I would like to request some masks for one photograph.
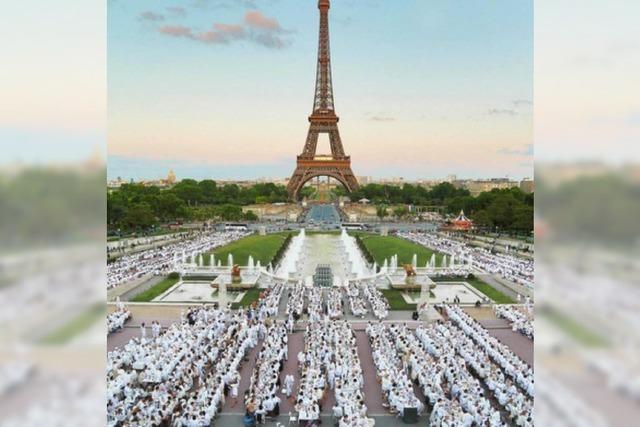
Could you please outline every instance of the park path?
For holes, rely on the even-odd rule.
[[[226,413],[240,413],[244,414],[244,394],[249,388],[251,379],[256,363],[257,357],[264,344],[264,340],[260,340],[258,344],[254,348],[250,350],[247,356],[241,366],[240,372],[241,378],[238,390],[238,397],[237,402],[233,403],[230,393],[227,397],[221,412]]]
[[[367,407],[369,415],[388,414],[388,410],[383,405],[382,389],[378,379],[372,355],[372,349],[366,332],[361,330],[355,330],[358,357],[359,357],[363,375],[363,386],[365,398],[365,404]]]
[[[284,379],[288,374],[292,374],[295,380],[293,389],[292,400],[287,399],[285,395],[280,392],[279,397],[281,398],[280,411],[282,415],[287,414],[290,412],[295,412],[294,408],[295,400],[299,386],[300,378],[297,359],[297,354],[304,349],[304,332],[296,332],[288,335],[288,347],[287,358],[280,376],[280,380],[281,384],[284,384]]]

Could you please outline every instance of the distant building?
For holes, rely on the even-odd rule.
[[[175,184],[177,180],[173,170],[169,170],[169,172],[166,179],[167,184],[172,185],[174,185]]]
[[[520,182],[520,189],[525,193],[534,193],[535,189],[535,183],[532,179],[526,178]]]
[[[470,192],[473,197],[477,196],[483,192],[489,192],[495,189],[507,189],[517,187],[519,187],[519,183],[517,181],[513,181],[506,178],[492,178],[494,179],[482,180],[473,180],[467,181],[462,184],[462,188],[466,188]],[[457,183],[460,181],[456,181]]]

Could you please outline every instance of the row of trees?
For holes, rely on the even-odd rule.
[[[455,214],[462,210],[474,221],[476,226],[490,230],[498,230],[527,235],[534,229],[534,195],[522,192],[518,187],[509,189],[495,189],[489,192],[483,192],[478,197],[466,196],[459,196],[449,199],[446,204],[449,213]]]
[[[399,186],[383,184],[369,184],[361,187],[349,195],[352,201],[356,201],[365,198],[377,205],[384,204],[408,204],[421,206],[434,205],[442,205],[445,201],[454,197],[471,195],[468,190],[454,187],[451,183],[441,183],[429,189],[418,185],[406,184]],[[341,195],[347,195],[342,187],[336,188],[336,194]]]
[[[285,187],[269,183],[260,183],[246,188],[233,184],[220,186],[213,180],[198,181],[186,179],[169,189],[139,184],[125,184],[107,195],[107,219],[110,230],[120,229],[125,231],[147,229],[158,223],[180,220],[209,220],[236,221],[257,219],[253,212],[243,212],[241,205],[286,202],[288,197]],[[410,184],[399,186],[371,184],[362,187],[350,195],[352,200],[367,198],[377,205],[377,214],[382,219],[392,215],[397,218],[407,218],[414,215],[407,206],[440,206],[453,215],[463,209],[480,227],[528,234],[533,228],[533,195],[524,193],[517,188],[487,192],[473,198],[468,190],[457,188],[449,183],[442,183],[430,189]],[[393,210],[388,210],[387,205],[397,205]],[[337,194],[345,194],[341,189]]]
[[[159,222],[169,222],[179,220],[203,220],[216,219],[226,221],[251,220],[257,219],[253,212],[243,213],[241,206],[250,204],[283,202],[287,200],[286,188],[272,183],[258,184],[248,187],[241,187],[234,184],[219,186],[212,180],[197,181],[189,179],[184,179],[170,189],[161,189],[155,186],[147,186],[140,184],[125,184],[107,194],[107,221],[110,229],[133,230],[147,229]]]
[[[533,206],[534,202],[534,195],[522,192],[519,188],[503,189],[496,189],[489,192],[485,192],[476,197],[471,196],[468,190],[456,188],[448,183],[442,183],[429,190],[418,186],[406,184],[401,187],[384,185],[371,184],[363,187],[351,196],[368,195],[372,197],[365,197],[376,203],[376,214],[381,220],[392,216],[399,219],[416,216],[404,204],[415,206],[443,206],[449,215],[456,215],[462,210],[472,219],[479,228],[490,230],[497,230],[523,234],[528,234],[533,230],[534,218]],[[388,205],[400,204],[394,208],[389,210]]]

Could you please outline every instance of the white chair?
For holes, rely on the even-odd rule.
[[[292,414],[292,412],[289,412],[289,424],[288,422],[289,427],[294,426],[296,426],[297,421],[297,417]]]

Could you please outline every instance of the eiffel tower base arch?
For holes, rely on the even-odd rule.
[[[349,161],[326,161],[326,162],[314,160],[306,161],[299,160],[298,165],[287,185],[287,190],[292,201],[298,201],[299,193],[304,184],[316,177],[325,176],[333,178],[342,184],[348,192],[352,192],[358,189],[358,183],[350,167]]]

